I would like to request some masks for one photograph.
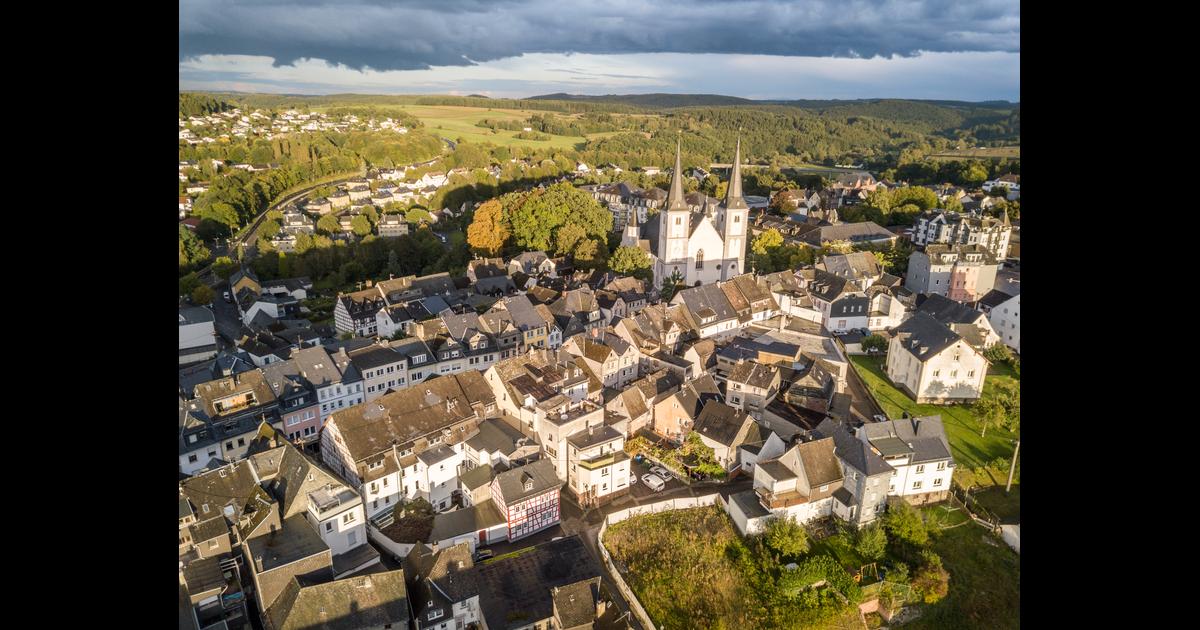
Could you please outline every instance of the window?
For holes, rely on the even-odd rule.
[[[428,619],[433,620],[442,617],[443,613],[440,609],[429,610]]]
[[[940,370],[936,370],[932,373],[934,377],[938,377],[940,373]]]
[[[918,465],[916,468],[916,474],[920,474],[924,472],[925,465]]]
[[[245,438],[243,437],[244,438],[239,438],[237,443],[239,447],[244,446],[245,446]]]
[[[212,549],[217,547],[219,542],[215,539],[209,541],[209,548]]]
[[[233,442],[231,441],[227,441],[225,447],[228,451],[233,449]]]
[[[333,527],[333,526],[332,522],[327,522],[325,525],[325,531],[327,532],[331,532]]]
[[[682,219],[680,217],[676,217],[675,220],[675,225],[679,226],[679,225],[683,224],[681,223]]]
[[[188,442],[191,443],[195,443],[197,440],[197,436],[193,434],[188,436]]]
[[[914,490],[918,490],[922,488],[922,483],[924,482],[919,481],[915,481],[913,484],[912,489]]]
[[[388,479],[389,478],[385,477],[383,479],[383,486],[386,487],[388,486]]]
[[[936,478],[932,484],[934,487],[938,487],[942,485],[942,478]]]
[[[969,371],[967,376],[970,378],[971,376],[972,378],[974,374],[974,370],[970,370],[972,371]]]
[[[346,524],[355,521],[355,512],[351,511],[344,514],[343,519],[343,523]]]
[[[199,460],[198,459],[197,455],[193,454],[189,454],[188,459],[189,463],[195,463]]]
[[[951,377],[957,377],[957,370],[953,370],[950,374]]]
[[[946,462],[939,462],[936,468],[937,471],[941,471],[945,470],[946,466]]]

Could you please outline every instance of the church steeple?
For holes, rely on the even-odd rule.
[[[732,166],[731,177],[727,190],[727,194],[725,204],[726,209],[749,209],[743,197],[740,162],[740,136],[738,137],[733,164]]]
[[[622,240],[622,246],[637,247],[640,239],[640,228],[638,222],[638,211],[636,207],[631,207],[629,211],[629,216]]]
[[[672,175],[672,179],[666,204],[666,210],[689,211],[683,191],[680,146],[680,142],[677,138],[677,150]]]

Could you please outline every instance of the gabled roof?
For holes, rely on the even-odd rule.
[[[893,420],[886,422],[864,424],[861,430],[865,439],[874,447],[876,443],[895,438],[905,444],[912,452],[911,464],[952,458],[941,417],[936,415]]]
[[[927,313],[917,312],[898,327],[895,331],[895,335],[902,347],[922,361],[934,356],[955,343],[964,339],[945,325],[939,322]]]
[[[948,326],[955,324],[973,324],[986,316],[981,312],[973,309],[965,304],[950,299],[940,294],[931,294],[917,309],[918,313],[928,314],[941,323]]]
[[[824,419],[813,432],[821,438],[833,438],[835,446],[835,453],[850,466],[868,477],[891,472],[893,468],[889,465],[863,441],[857,439],[847,430],[845,426],[832,419]]]
[[[499,487],[500,495],[506,506],[511,506],[529,497],[538,495],[561,488],[564,484],[556,475],[554,463],[549,460],[542,459],[510,470],[497,475],[494,481]],[[531,485],[527,490],[526,485]]]
[[[736,446],[737,439],[743,432],[747,424],[753,422],[749,415],[745,413],[716,400],[711,400],[706,403],[695,421],[694,430],[698,432],[705,437],[728,447]]]
[[[752,361],[747,361],[734,365],[727,378],[729,382],[742,383],[756,388],[767,389],[779,374],[779,369],[774,366],[765,365]]]
[[[302,586],[294,576],[264,615],[268,630],[361,630],[389,625],[396,627],[407,627],[410,618],[405,575],[402,569],[346,578],[321,584]]]

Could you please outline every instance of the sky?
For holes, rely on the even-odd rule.
[[[559,92],[579,94],[706,93],[757,99],[824,99],[895,98],[1020,101],[1020,0],[688,0],[577,2],[569,0],[236,0],[180,0],[180,89],[304,94],[355,93],[477,94],[514,98]]]

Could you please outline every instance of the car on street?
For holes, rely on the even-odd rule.
[[[665,481],[658,476],[652,473],[646,473],[641,478],[644,484],[655,492],[663,491],[662,490],[665,486]]]
[[[232,301],[231,296],[229,291],[224,291],[223,296],[224,300],[228,303],[232,303]]]

